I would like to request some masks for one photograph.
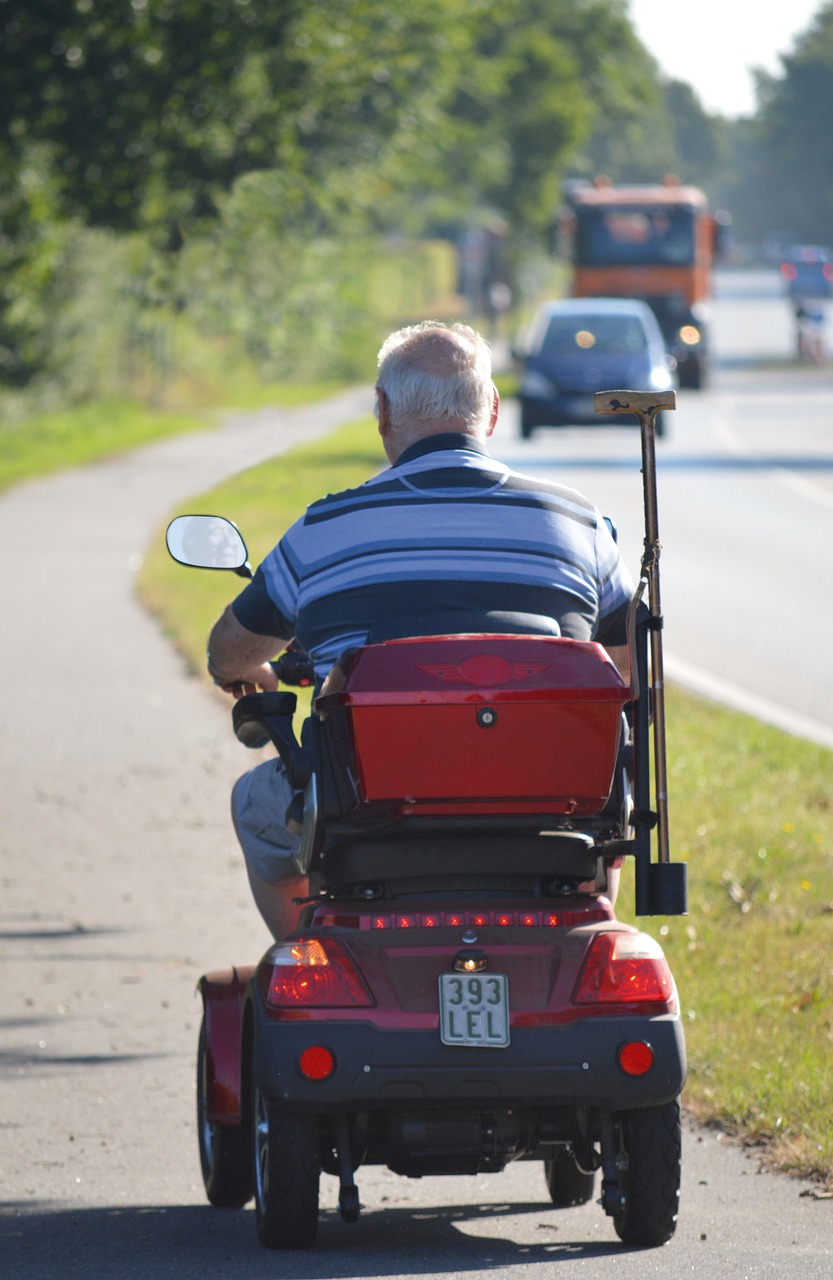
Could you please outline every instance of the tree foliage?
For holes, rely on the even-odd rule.
[[[276,335],[287,314],[307,315],[341,289],[339,306],[332,298],[329,325],[334,329],[360,295],[355,269],[378,236],[440,234],[455,238],[471,227],[501,225],[514,245],[545,244],[564,174],[605,170],[647,181],[674,167],[682,147],[703,168],[716,142],[692,95],[662,85],[655,64],[634,35],[623,0],[420,0],[420,4],[392,6],[387,0],[0,0],[0,221],[0,361],[7,377],[22,381],[56,357],[48,355],[53,310],[67,304],[62,281],[76,276],[80,232],[144,238],[148,258],[123,285],[131,299],[199,312],[211,297],[210,314],[222,316],[221,290],[235,301],[226,313],[246,334]]]
[[[776,220],[769,225],[793,229],[797,240],[833,242],[833,4],[828,3],[820,10],[811,26],[797,44],[794,53],[783,58],[784,77],[763,79],[760,83],[761,103],[756,131],[758,160],[770,177],[767,217]]]
[[[617,0],[422,0],[418,6],[391,7],[386,0],[94,0],[0,0],[0,68],[5,90],[0,106],[0,140],[4,170],[21,163],[33,141],[49,148],[54,157],[57,199],[64,213],[119,229],[216,215],[218,196],[245,174],[273,169],[294,177],[307,192],[325,193],[336,175],[355,170],[365,178],[366,206],[403,192],[420,197],[460,184],[462,196],[501,208],[514,224],[543,225],[566,158],[599,120],[613,112],[639,114],[640,98],[627,60],[641,50]]]

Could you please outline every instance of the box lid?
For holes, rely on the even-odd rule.
[[[328,680],[314,706],[322,713],[336,706],[371,705],[376,702],[391,703],[465,701],[484,699],[491,701],[568,700],[625,702],[630,691],[601,644],[542,636],[490,635],[474,634],[394,640],[354,650]]]

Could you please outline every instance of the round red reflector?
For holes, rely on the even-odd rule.
[[[335,1065],[335,1059],[330,1050],[322,1046],[308,1046],[302,1053],[299,1060],[299,1067],[302,1075],[311,1080],[322,1080],[328,1077],[333,1072]]]
[[[623,1044],[618,1053],[618,1060],[620,1068],[627,1074],[634,1077],[644,1075],[652,1067],[654,1060],[654,1052],[651,1046],[645,1042],[635,1041]]]

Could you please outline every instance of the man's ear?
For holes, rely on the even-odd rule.
[[[378,421],[379,434],[383,439],[390,434],[390,417],[388,401],[385,392],[377,386],[376,391],[376,414]]]
[[[497,388],[493,386],[493,395],[492,410],[488,427],[486,433],[487,438],[492,435],[495,429],[498,419],[500,404],[500,397]]]

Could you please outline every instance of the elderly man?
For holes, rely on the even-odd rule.
[[[480,335],[467,326],[428,321],[392,333],[379,352],[376,412],[389,467],[356,489],[330,495],[313,504],[267,555],[251,582],[225,610],[209,638],[209,672],[222,688],[238,696],[245,689],[277,687],[269,661],[292,636],[312,656],[319,682],[345,648],[403,636],[476,631],[558,635],[603,643],[621,660],[631,581],[600,512],[576,490],[516,473],[489,455],[486,444],[498,421],[499,397],[491,379],[490,349]],[[250,771],[234,786],[232,812],[257,906],[276,939],[290,933],[299,913],[292,900],[306,889],[290,858],[295,839],[281,823],[291,794],[279,764],[271,761]]]

